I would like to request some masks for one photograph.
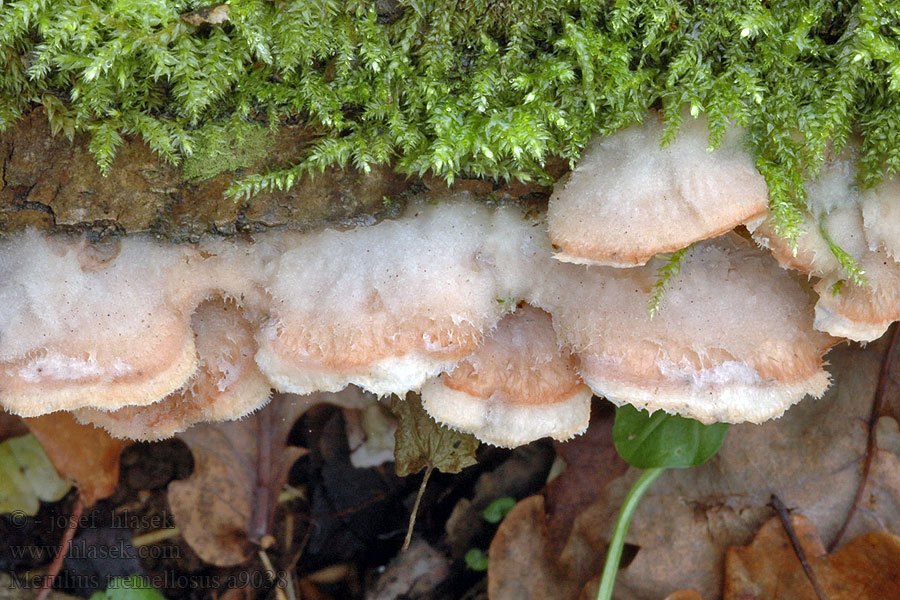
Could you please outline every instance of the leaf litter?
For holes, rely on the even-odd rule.
[[[190,447],[196,465],[190,479],[169,483],[168,497],[175,522],[187,542],[204,561],[219,566],[233,566],[245,562],[256,548],[270,546],[275,507],[292,465],[307,450],[287,445],[288,435],[296,420],[311,407],[324,402],[358,408],[369,401],[354,387],[340,393],[299,396],[288,394],[276,394],[266,407],[241,420],[196,426],[178,436]]]
[[[104,430],[93,426],[78,423],[69,412],[57,412],[37,417],[24,419],[31,432],[39,440],[47,455],[61,476],[71,478],[77,486],[83,503],[87,507],[94,505],[98,500],[108,497],[115,491],[119,477],[119,459],[122,452],[131,442],[113,438]]]
[[[869,422],[873,422],[874,449],[868,478],[842,544],[832,556],[811,551],[815,564],[855,547],[860,535],[882,530],[900,531],[900,439],[894,395],[900,369],[891,370],[885,403],[872,421],[872,404],[885,345],[883,341],[862,348],[843,346],[830,354],[836,384],[824,399],[801,402],[781,419],[759,426],[733,425],[720,453],[702,467],[664,474],[643,498],[627,538],[632,550],[620,570],[616,598],[718,599],[734,574],[726,570],[730,549],[747,546],[764,533],[763,525],[773,516],[767,500],[777,492],[797,517],[806,517],[820,536],[823,549],[834,541],[856,493],[865,456]],[[566,444],[552,444],[568,468],[544,488],[544,495],[522,499],[504,520],[490,550],[488,580],[489,598],[590,597],[621,500],[639,473],[634,468],[626,471],[612,449],[611,412],[595,401],[595,420],[587,435]],[[275,506],[258,500],[283,489],[283,462],[289,465],[303,449],[274,444],[276,460],[261,471],[258,452],[249,445],[227,459],[204,455],[202,434],[191,444],[188,432],[181,437],[190,444],[195,460],[195,474],[183,483],[198,485],[206,459],[226,466],[199,487],[223,485],[242,490],[243,500],[234,503],[233,490],[220,490],[231,505],[204,506],[194,499],[194,515],[179,518],[173,501],[176,523],[204,561],[216,564],[202,549],[217,544],[232,554],[233,564],[246,564],[250,553],[262,543],[269,528],[257,525],[271,522]],[[452,432],[429,430],[427,414],[415,403],[395,401],[400,423],[397,434],[398,471],[413,472],[442,464],[453,470],[474,462],[476,441],[471,449]],[[271,442],[285,436],[305,408],[272,420]],[[866,545],[866,557],[892,552],[893,545],[877,540]],[[220,536],[201,542],[190,539],[191,522]],[[439,563],[446,547],[435,538],[433,525],[429,542]],[[83,445],[88,432],[68,433],[68,444]],[[252,418],[230,424],[251,429]],[[494,493],[483,493],[478,503],[489,502]],[[522,484],[521,490],[536,489],[532,482]],[[449,541],[449,523],[442,539]],[[455,544],[464,547],[464,534]],[[465,522],[454,525],[461,532]]]
[[[627,539],[637,553],[619,572],[615,597],[639,600],[663,598],[679,589],[694,589],[707,600],[721,597],[726,549],[748,544],[773,513],[767,504],[774,493],[790,508],[808,518],[827,543],[836,536],[852,504],[866,453],[867,423],[885,345],[872,344],[865,348],[841,346],[830,353],[835,384],[822,399],[802,402],[779,419],[760,425],[733,425],[719,453],[701,467],[664,473],[639,505]],[[584,486],[596,486],[595,502],[576,517],[563,550],[552,553],[544,497],[534,496],[521,501],[506,518],[491,546],[487,581],[491,600],[531,597],[577,598],[599,569],[620,503],[640,472],[633,468],[606,486],[585,479]],[[878,530],[900,531],[900,456],[885,448],[876,448],[863,502],[848,527],[846,540]],[[891,436],[891,426],[882,426],[886,446],[900,449],[900,438]]]

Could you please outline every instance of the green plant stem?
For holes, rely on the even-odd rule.
[[[619,566],[625,542],[625,538],[632,518],[641,498],[654,481],[665,471],[666,467],[659,467],[645,470],[631,488],[620,510],[607,554],[597,595],[597,600],[611,600],[615,579]]]

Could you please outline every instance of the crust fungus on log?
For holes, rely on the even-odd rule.
[[[72,244],[28,231],[23,235],[0,243],[0,377],[0,392],[5,408],[24,417],[91,406],[107,410],[121,407],[125,397],[130,405],[150,404],[180,387],[196,369],[196,352],[188,321],[197,299],[184,267],[193,249],[183,246],[164,246],[137,237],[96,247],[82,239]]]
[[[515,207],[492,209],[472,201],[413,206],[404,217],[366,227],[302,234],[273,232],[257,235],[252,243],[220,240],[177,246],[157,244],[141,237],[124,238],[111,250],[29,232],[0,243],[0,275],[10,282],[0,292],[0,404],[20,415],[79,409],[81,418],[102,424],[117,435],[156,440],[201,420],[235,418],[266,402],[269,387],[292,392],[338,391],[353,383],[378,394],[401,393],[426,385],[425,398],[433,415],[496,444],[515,445],[545,434],[564,439],[583,428],[590,392],[578,379],[612,400],[678,412],[704,420],[757,421],[777,415],[806,394],[820,395],[828,381],[821,358],[834,339],[813,330],[809,296],[802,283],[734,234],[696,245],[653,321],[646,310],[657,263],[633,269],[579,266],[555,261],[542,218],[529,220]],[[484,367],[495,358],[505,371],[489,373]],[[454,415],[456,408],[474,409],[470,417]],[[518,423],[505,432],[498,419]],[[532,305],[506,317],[522,302]],[[499,398],[514,400],[504,408]],[[550,402],[537,410],[538,399]]]
[[[559,265],[556,286],[541,305],[552,313],[557,331],[579,358],[581,376],[594,392],[618,404],[630,403],[639,407],[676,412],[702,421],[759,422],[778,416],[806,395],[821,396],[829,382],[821,357],[836,340],[813,329],[811,298],[796,278],[778,268],[775,261],[740,236],[731,234],[700,243],[690,250],[680,274],[670,284],[658,315],[651,320],[646,305],[656,278],[656,263],[629,269]]]
[[[755,168],[752,158],[741,146],[741,131],[730,129],[718,151],[708,152],[708,130],[705,118],[686,119],[672,143],[661,149],[660,142],[665,125],[654,115],[650,115],[644,123],[592,141],[570,176],[558,183],[550,202],[548,213],[549,235],[559,260],[572,263],[624,267],[643,265],[656,254],[677,250],[698,241],[723,234],[742,224],[761,219],[767,212],[768,195],[765,181]]]
[[[196,373],[179,389],[156,402],[145,406],[125,406],[115,411],[106,411],[90,408],[75,410],[76,419],[84,423],[91,423],[102,427],[115,437],[143,440],[157,440],[170,437],[196,423],[231,420],[242,417],[260,408],[268,402],[271,391],[269,383],[256,366],[254,358],[257,347],[253,335],[253,327],[234,303],[215,299],[201,303],[190,320],[196,339],[199,367]]]
[[[473,352],[507,309],[496,299],[506,297],[492,264],[491,249],[484,241],[491,237],[492,219],[490,210],[473,203],[446,203],[436,207],[420,206],[404,218],[346,231],[329,230],[297,237],[293,246],[271,266],[268,290],[272,297],[272,318],[260,335],[259,365],[277,388],[298,394],[339,390],[352,383],[379,395],[399,394],[418,389],[425,380],[451,367]]]
[[[547,436],[563,441],[583,432],[588,426],[592,393],[577,374],[574,359],[569,352],[560,347],[551,323],[550,314],[526,305],[503,318],[481,346],[452,370],[426,382],[421,391],[423,407],[438,421],[451,427],[475,434],[482,441],[501,446],[514,447]]]

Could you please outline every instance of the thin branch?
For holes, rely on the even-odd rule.
[[[793,549],[801,564],[803,569],[815,592],[818,600],[829,600],[821,587],[810,564],[809,563],[804,550],[794,529],[789,511],[779,497],[773,494],[771,498],[770,505],[777,513],[788,536]]]
[[[832,552],[838,545],[845,534],[861,503],[869,477],[876,449],[876,442],[875,427],[882,413],[892,365],[900,336],[900,327],[894,324],[890,335],[888,347],[883,357],[877,385],[868,422],[868,431],[865,458],[861,477],[853,501],[842,525],[835,537],[828,547],[828,551]]]
[[[53,587],[53,582],[61,570],[65,557],[67,554],[84,510],[84,503],[80,493],[77,497],[63,537],[56,555],[49,568],[45,576],[41,589],[34,600],[45,600]]]

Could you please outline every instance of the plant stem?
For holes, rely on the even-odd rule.
[[[408,549],[410,545],[418,509],[432,471],[433,471],[434,467],[433,465],[429,464],[426,469],[423,479],[420,485],[410,517],[407,532],[401,551],[404,551]]]
[[[666,469],[664,466],[645,470],[634,484],[625,499],[619,513],[613,535],[608,550],[597,595],[597,600],[611,600],[615,578],[619,567],[627,533],[632,517],[641,498],[650,486]]]

